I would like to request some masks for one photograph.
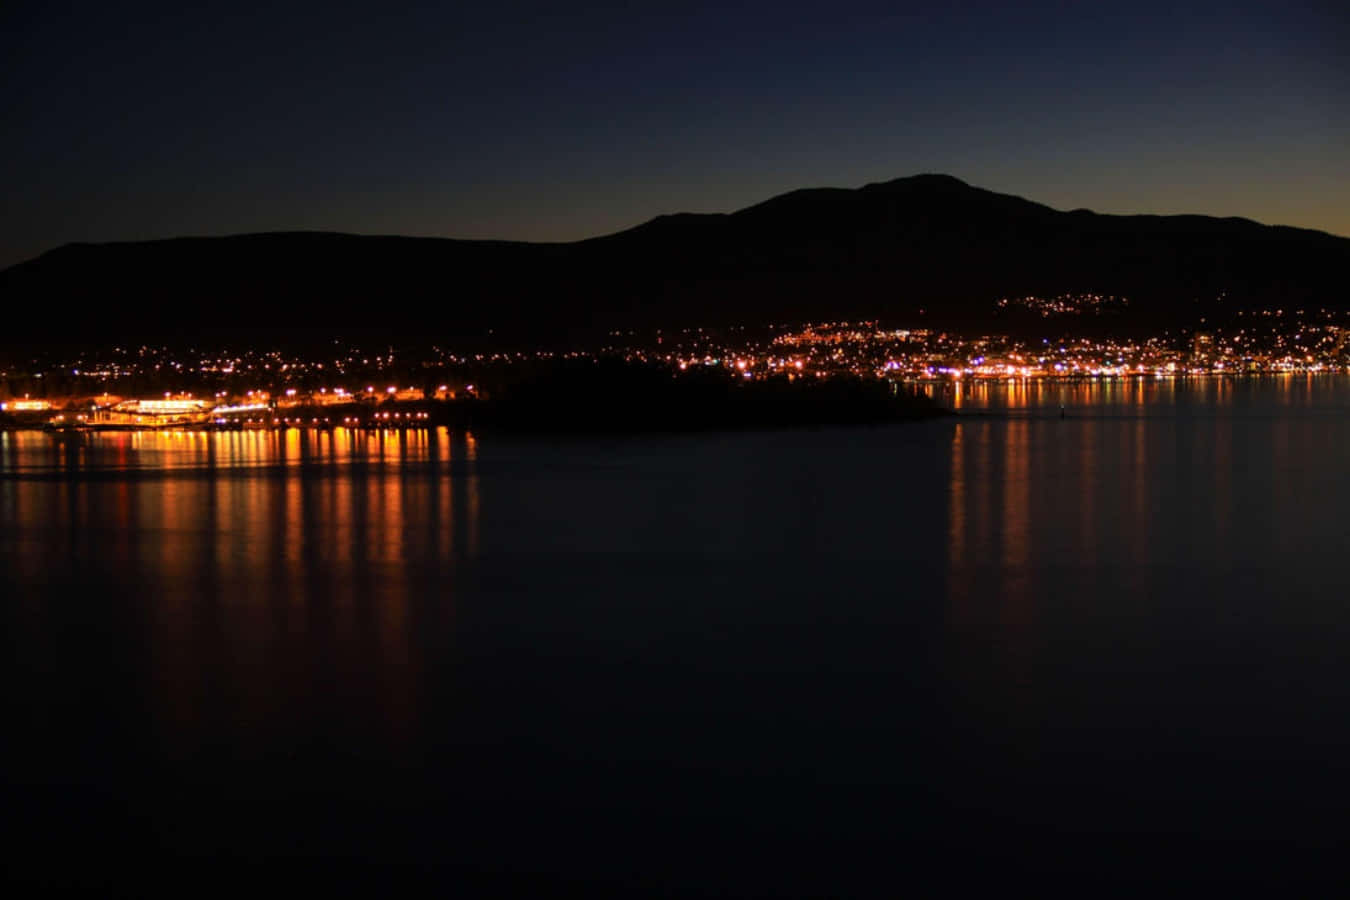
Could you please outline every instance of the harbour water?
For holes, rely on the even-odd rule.
[[[477,892],[771,896],[894,894],[973,883],[1100,891],[1201,882],[1243,886],[1340,879],[1338,849],[1350,836],[1350,602],[1350,377],[1296,376],[1269,379],[978,384],[951,396],[958,418],[873,428],[533,440],[437,430],[88,434],[0,433],[0,565],[3,569],[5,784],[12,878],[31,883],[233,889],[284,876],[335,891],[427,879]]]

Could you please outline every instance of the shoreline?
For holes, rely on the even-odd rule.
[[[53,435],[150,432],[327,431],[397,432],[439,427],[510,434],[670,434],[891,424],[949,417],[976,416],[993,412],[953,407],[949,397],[970,388],[1128,383],[1261,383],[1298,377],[1319,379],[1345,377],[1347,372],[1309,371],[1100,375],[988,376],[934,380],[917,379],[889,382],[910,390],[891,404],[861,395],[835,398],[828,404],[810,396],[811,388],[797,388],[805,392],[791,397],[791,391],[729,403],[725,397],[704,398],[677,391],[663,399],[674,406],[629,406],[635,397],[601,397],[595,406],[548,392],[548,396],[528,398],[525,404],[487,400],[458,401],[422,400],[375,408],[347,406],[332,408],[302,406],[272,410],[270,421],[177,423],[173,424],[65,424],[0,413],[0,433],[41,431]]]
[[[90,426],[0,425],[0,433],[42,433],[56,437],[96,434],[138,434],[143,433],[176,434],[320,432],[346,431],[368,433],[423,431],[441,428],[472,433],[518,436],[553,436],[586,435],[609,436],[661,434],[688,434],[887,426],[960,416],[958,411],[941,407],[933,410],[889,417],[790,421],[752,421],[739,424],[718,422],[689,423],[667,427],[623,426],[605,427],[581,423],[571,427],[547,424],[484,422],[477,423],[425,421],[413,423],[366,425],[339,423],[226,426],[213,424],[160,426]]]

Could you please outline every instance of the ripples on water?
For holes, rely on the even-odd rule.
[[[335,888],[417,876],[480,891],[849,894],[1023,878],[1104,888],[1162,879],[1279,883],[1337,875],[1329,854],[1345,837],[1350,576],[1346,575],[1350,380],[1301,378],[977,385],[960,393],[961,419],[882,428],[530,442],[436,431],[0,436],[0,565],[4,565],[9,807],[23,828],[21,877],[93,885],[211,870],[226,884],[289,873]]]

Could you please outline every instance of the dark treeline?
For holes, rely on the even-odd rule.
[[[501,385],[480,416],[481,424],[510,431],[601,432],[667,431],[734,428],[766,428],[811,425],[874,424],[941,415],[945,411],[925,395],[887,382],[847,378],[790,380],[786,377],[747,379],[731,378],[722,370],[692,370],[678,374],[667,368],[614,361],[569,361],[537,369],[517,382]]]

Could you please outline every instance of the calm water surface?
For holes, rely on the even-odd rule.
[[[1336,880],[1350,794],[1350,474],[1350,378],[1302,378],[978,386],[950,396],[960,419],[881,428],[546,441],[444,432],[45,435],[0,432],[0,557],[6,649],[4,746],[11,877],[60,885],[256,889],[278,875],[367,892],[413,877],[476,892],[878,896],[972,882],[1098,891],[1156,883]]]

